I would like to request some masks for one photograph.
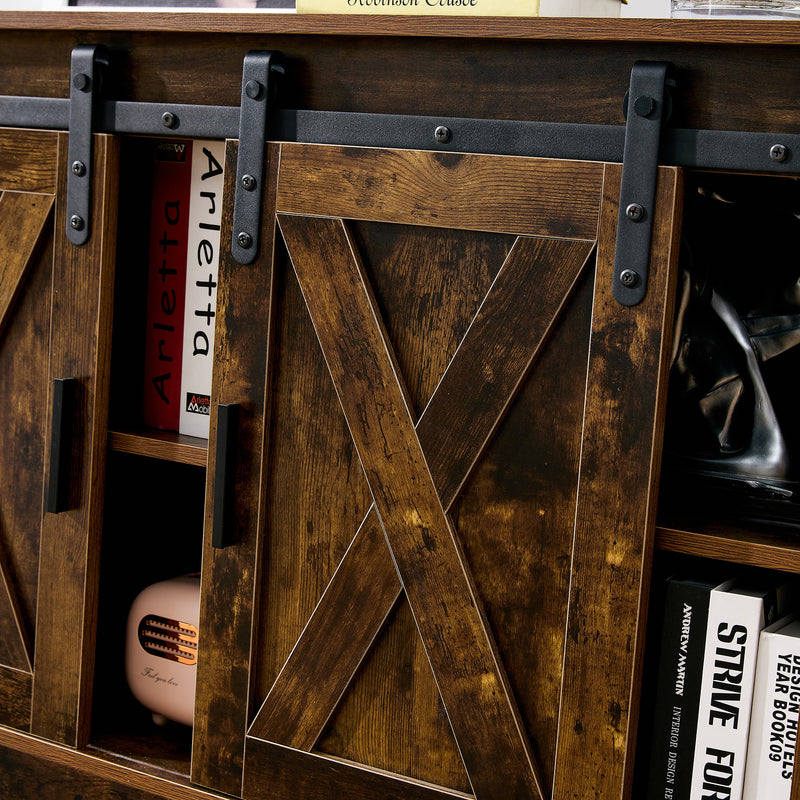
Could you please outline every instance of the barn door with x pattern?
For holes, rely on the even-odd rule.
[[[107,136],[95,136],[90,238],[82,247],[71,244],[66,238],[67,135],[48,131],[0,130],[0,399],[3,408],[0,434],[0,723],[73,746],[84,743],[88,734],[93,638],[95,565],[100,531],[103,463],[106,444],[107,384],[116,214],[117,140]],[[52,469],[56,448],[52,446],[54,396],[63,388],[73,402],[63,404],[62,470]],[[58,492],[53,485],[57,473],[60,479]],[[46,501],[52,488],[53,505]]]
[[[252,661],[252,714],[244,754],[244,797],[475,798],[618,797],[631,778],[625,749],[635,723],[637,671],[642,638],[641,593],[647,576],[657,467],[680,176],[676,170],[660,170],[648,296],[634,308],[619,306],[611,292],[620,165],[506,157],[287,144],[274,148],[275,270],[268,393],[270,398],[264,539],[259,556],[259,600]]]

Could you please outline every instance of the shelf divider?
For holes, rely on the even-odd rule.
[[[108,430],[108,448],[112,451],[128,453],[181,463],[205,467],[207,463],[208,444],[207,439],[153,429],[142,429],[138,430]]]

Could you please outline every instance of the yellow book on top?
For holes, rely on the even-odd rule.
[[[539,13],[539,0],[296,0],[296,12],[301,13],[330,14],[419,15],[454,16],[503,16],[536,17]]]

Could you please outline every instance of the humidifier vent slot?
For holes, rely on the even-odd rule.
[[[148,615],[143,617],[139,625],[138,639],[143,649],[154,655],[184,664],[196,665],[198,632],[196,625],[155,615]]]

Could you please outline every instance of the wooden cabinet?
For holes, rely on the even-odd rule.
[[[0,387],[8,420],[0,432],[0,786],[8,797],[62,797],[64,781],[85,797],[246,798],[631,798],[653,548],[798,571],[792,537],[766,539],[744,525],[655,527],[685,169],[658,168],[648,288],[643,302],[625,307],[611,294],[622,166],[609,160],[536,157],[401,147],[374,140],[356,146],[269,138],[256,258],[246,265],[222,248],[209,442],[142,429],[138,408],[145,279],[134,138],[96,133],[91,236],[87,245],[70,245],[65,234],[66,132],[6,129],[0,132]],[[639,58],[673,61],[678,77],[672,122],[688,128],[794,131],[790,94],[800,33],[794,24],[306,18],[290,15],[48,13],[0,15],[0,69],[8,96],[67,97],[71,48],[89,40],[108,47],[108,97],[174,111],[178,104],[239,106],[243,58],[250,49],[282,51],[285,71],[276,102],[283,108],[423,116],[434,140],[437,116],[623,125],[622,104],[632,65]],[[125,615],[136,592],[157,579],[201,571],[200,649],[193,731],[173,724],[159,729],[126,689],[122,667]],[[54,386],[72,378],[67,510],[48,512]],[[223,450],[229,450],[232,508],[225,543],[213,541]],[[233,238],[238,142],[227,141],[222,242]],[[768,64],[772,77],[758,97],[744,103],[740,87]],[[235,432],[233,451],[219,437],[222,415]]]

